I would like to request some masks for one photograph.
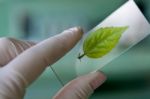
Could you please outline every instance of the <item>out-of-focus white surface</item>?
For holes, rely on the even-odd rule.
[[[93,71],[101,68],[114,59],[126,51],[134,45],[136,44],[143,39],[149,34],[150,30],[150,26],[148,22],[140,11],[136,5],[133,0],[130,0],[122,6],[108,17],[101,23],[92,30],[87,34],[91,33],[91,31],[95,31],[97,29],[101,27],[116,26],[129,26],[128,30],[125,32],[123,34],[118,45],[109,53],[103,57],[101,58],[96,59],[92,59],[87,57],[82,58],[80,62],[80,60],[77,60],[76,65],[76,69],[77,75],[78,75],[86,73],[91,72]],[[81,46],[80,54],[81,53],[83,53],[82,48]],[[84,39],[86,37],[85,35]]]

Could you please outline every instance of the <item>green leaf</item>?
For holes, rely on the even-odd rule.
[[[80,53],[78,58],[80,59],[86,55],[87,56],[90,58],[98,58],[102,57],[112,50],[118,43],[121,36],[124,31],[125,33],[125,31],[128,27],[129,26],[126,26],[122,27],[108,27],[100,28],[93,32],[88,35],[84,41],[83,46],[83,50],[84,52],[81,56]]]

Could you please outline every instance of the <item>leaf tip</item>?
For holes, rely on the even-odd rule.
[[[122,27],[124,31],[128,29],[129,27],[130,26],[126,26]]]

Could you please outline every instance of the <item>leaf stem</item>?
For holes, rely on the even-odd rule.
[[[78,59],[80,59],[85,56],[85,53],[84,53],[80,55],[79,53]]]

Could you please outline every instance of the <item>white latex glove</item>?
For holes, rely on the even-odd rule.
[[[0,99],[23,99],[25,93],[25,89],[44,71],[47,66],[52,64],[62,57],[65,54],[79,41],[82,36],[83,32],[80,28],[72,28],[70,29],[65,31],[60,34],[53,37],[47,39],[37,44],[36,44],[32,42],[17,40],[12,38],[1,38],[0,41]],[[99,86],[104,82],[106,78],[103,74],[99,72],[95,72],[84,76],[79,77],[69,83],[57,93],[54,97],[54,99],[87,99],[88,97],[93,91],[95,89]]]

